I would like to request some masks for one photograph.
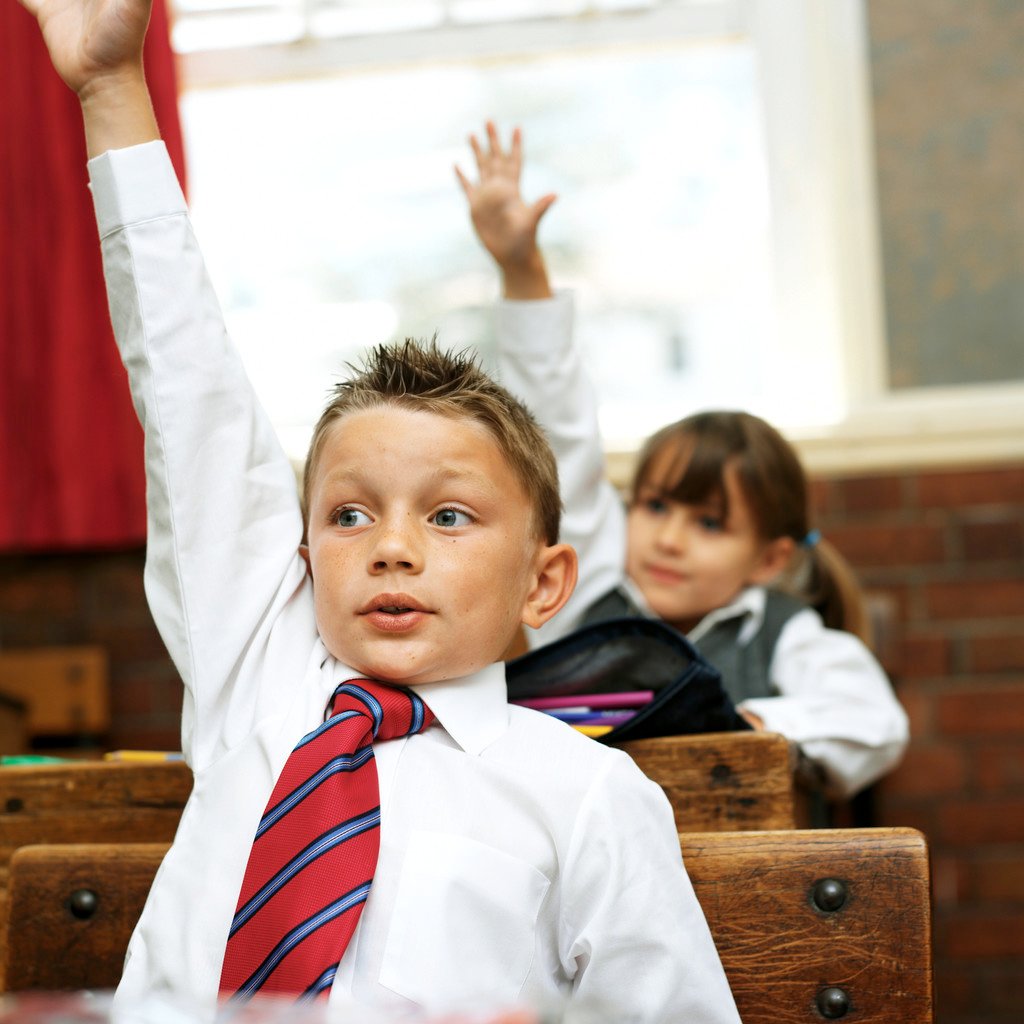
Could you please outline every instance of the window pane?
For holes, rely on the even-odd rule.
[[[527,137],[526,195],[555,191],[561,197],[541,227],[554,283],[577,290],[579,331],[602,397],[603,427],[608,438],[632,439],[701,405],[756,405],[771,327],[767,194],[752,53],[741,41],[552,55],[525,61],[414,67],[321,79],[186,93],[183,110],[189,147],[193,214],[230,323],[254,379],[292,454],[301,454],[330,382],[366,346],[405,335],[429,336],[438,330],[443,344],[493,351],[492,311],[497,276],[473,236],[451,165],[472,169],[466,135],[492,116],[505,130],[520,123]]]

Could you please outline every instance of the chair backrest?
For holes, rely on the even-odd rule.
[[[933,1014],[930,883],[925,836],[910,828],[871,828],[732,833],[693,833],[680,835],[684,861],[714,937],[744,1024],[821,1024],[822,1018],[850,1024],[932,1024]]]
[[[794,828],[796,808],[794,787],[795,755],[788,741],[780,735],[766,732],[736,731],[635,740],[619,744],[651,779],[661,785],[673,807],[679,832],[768,830]]]
[[[680,835],[684,859],[713,935],[744,1024],[821,1024],[822,1019],[841,1019],[847,1024],[932,1024],[932,971],[927,850],[923,835],[911,829],[769,831]],[[7,991],[111,988],[117,983],[126,946],[167,845],[114,844],[24,848],[16,852],[11,865],[10,939],[4,975]]]
[[[168,844],[111,844],[26,846],[16,851],[11,859],[8,883],[7,934],[0,983],[0,991],[114,989],[120,977],[128,942]]]

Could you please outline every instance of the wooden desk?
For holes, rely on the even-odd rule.
[[[932,1024],[932,968],[928,858],[924,836],[911,829],[838,829],[770,832],[692,833],[679,836],[683,856],[745,1024],[816,1024],[841,1017],[845,1024]],[[11,869],[11,939],[3,974],[8,990],[110,988],[118,981],[127,944],[167,845],[30,846],[16,852]]]
[[[796,758],[788,741],[780,735],[766,732],[738,731],[734,732],[665,737],[631,741],[619,744],[650,778],[661,785],[673,806],[679,832],[768,830],[793,828],[796,823],[794,780]]]

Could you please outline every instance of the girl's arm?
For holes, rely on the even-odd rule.
[[[885,674],[866,646],[851,634],[826,628],[816,614],[810,610],[798,613],[784,626],[770,664],[770,679],[780,695],[745,701],[741,708],[757,716],[767,730],[778,732],[797,744],[805,756],[823,772],[828,793],[839,798],[848,798],[896,767],[908,743],[908,720]]]
[[[553,296],[537,239],[538,223],[556,198],[549,194],[529,204],[523,200],[519,185],[522,166],[522,137],[517,128],[507,149],[503,148],[493,124],[488,123],[486,148],[471,136],[479,179],[474,184],[457,168],[475,231],[502,273],[504,301],[498,310],[499,371],[504,384],[528,406],[544,428],[557,458],[564,512],[560,539],[575,546],[579,557],[579,576],[576,591],[554,620],[527,638],[532,648],[550,641],[574,628],[587,608],[624,579],[625,519],[621,501],[607,479],[598,422],[596,395],[573,341],[573,308],[569,295]]]

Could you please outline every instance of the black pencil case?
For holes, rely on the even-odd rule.
[[[619,618],[592,624],[506,663],[506,676],[509,700],[653,690],[653,696],[633,717],[596,739],[604,743],[663,736],[742,730],[752,728],[738,713],[723,687],[720,674],[682,634],[659,620],[640,618]]]

